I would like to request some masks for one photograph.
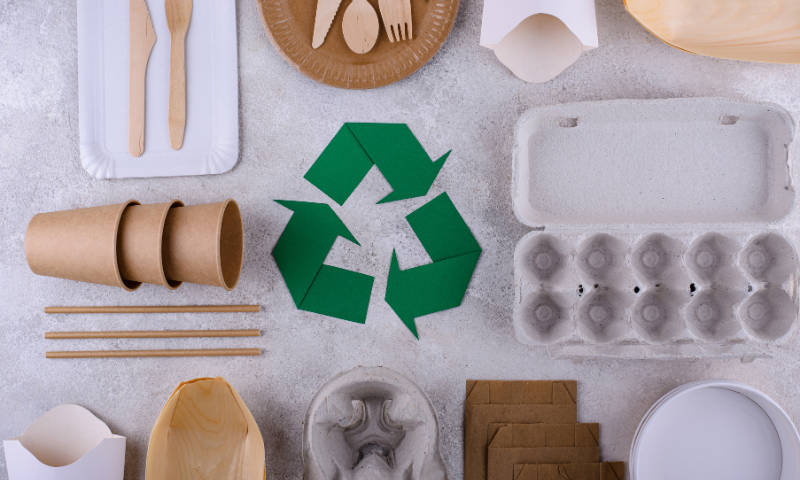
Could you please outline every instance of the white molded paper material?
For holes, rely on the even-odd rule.
[[[577,60],[582,52],[598,47],[598,41],[594,0],[537,0],[529,1],[507,0],[485,0],[484,7],[480,44],[495,51],[497,58],[520,78],[530,83],[542,83],[555,77]]]
[[[438,418],[431,402],[418,385],[402,375],[384,367],[359,367],[333,377],[316,393],[309,406],[305,417],[303,443],[304,479],[309,480],[354,480],[369,479],[394,480],[447,480],[446,466],[440,452]]]
[[[791,344],[798,334],[798,302],[800,298],[800,258],[797,237],[800,215],[795,188],[800,182],[800,170],[794,165],[793,120],[781,106],[715,98],[681,98],[652,100],[618,100],[537,107],[524,114],[517,125],[513,169],[513,207],[518,220],[531,227],[542,227],[521,238],[515,252],[515,323],[518,340],[529,345],[546,345],[552,358],[742,358],[771,357],[780,346]]]
[[[29,426],[22,436],[4,441],[4,448],[9,480],[122,480],[124,472],[126,437],[112,434],[107,425],[83,407],[68,404],[55,407]]]

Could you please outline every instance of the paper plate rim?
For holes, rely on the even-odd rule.
[[[767,395],[754,387],[737,381],[716,379],[709,379],[690,382],[674,389],[664,395],[648,409],[635,431],[631,447],[629,461],[629,475],[632,480],[641,480],[637,474],[638,456],[642,436],[649,422],[658,410],[677,397],[698,390],[708,388],[723,388],[745,396],[762,408],[773,424],[778,434],[781,446],[783,460],[780,480],[788,480],[796,478],[800,471],[800,435],[791,419],[782,407]],[[789,455],[785,454],[786,450],[794,452]],[[764,409],[765,404],[770,409]],[[787,465],[792,468],[787,470]]]

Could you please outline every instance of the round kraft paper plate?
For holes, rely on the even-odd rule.
[[[635,480],[662,480],[679,478],[685,480],[720,478],[731,480],[758,478],[762,480],[783,480],[797,477],[800,470],[800,439],[794,426],[783,410],[764,394],[746,385],[728,381],[702,381],[680,387],[662,398],[645,417],[636,433],[630,461],[631,477]]]
[[[410,0],[412,15],[412,39],[390,42],[380,12],[378,0],[368,0],[378,15],[380,25],[378,38],[372,50],[364,54],[356,54],[347,47],[342,31],[342,17],[352,0],[342,0],[323,43],[318,49],[311,48],[316,12],[317,0],[258,0],[259,9],[265,30],[273,46],[286,61],[301,73],[322,84],[347,89],[366,89],[384,86],[398,81],[412,74],[429,61],[440,48],[451,30],[458,10],[459,0]]]

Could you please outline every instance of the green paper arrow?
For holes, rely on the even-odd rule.
[[[275,200],[281,205],[292,210],[294,213],[273,250],[273,255],[289,290],[293,300],[299,309],[318,313],[364,324],[374,279],[370,276],[322,264],[339,236],[359,245],[357,241],[328,204],[293,201]]]
[[[303,177],[340,205],[343,205],[367,174],[374,164],[348,127],[344,124],[322,153]]]
[[[462,301],[481,253],[480,247],[461,216],[445,192],[405,217],[434,263],[400,271],[396,255],[393,252],[385,299],[407,327],[418,339],[415,318],[459,306]]]
[[[398,316],[414,335],[419,338],[414,318],[460,306],[481,252],[476,252],[405,270],[400,270],[395,252],[392,258],[385,299]]]
[[[449,197],[446,191],[405,217],[428,254],[434,262],[470,253],[481,252],[480,246]]]
[[[377,203],[384,203],[412,198],[426,195],[450,153],[449,151],[434,163],[406,124],[354,123],[347,123],[341,129],[311,167],[304,177],[340,205],[346,201],[367,174],[373,164],[377,166],[394,191]]]
[[[397,255],[393,252],[385,299],[413,334],[418,338],[415,318],[459,306],[465,294],[481,253],[481,248],[447,194],[443,193],[407,216],[407,220],[432,260],[431,264],[400,271]],[[345,203],[375,164],[394,191],[377,203],[379,204],[427,195],[450,152],[433,162],[406,124],[380,124],[348,123],[343,126],[307,172],[304,177],[341,206]],[[278,201],[295,212],[273,251],[277,263],[298,308],[361,323],[365,321],[374,279],[369,276],[322,264],[338,235],[359,244],[329,206],[315,203]]]
[[[374,280],[371,276],[327,265],[322,265],[306,296],[299,307],[302,310],[309,311],[362,324],[365,323]]]

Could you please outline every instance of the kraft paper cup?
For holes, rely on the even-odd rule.
[[[124,203],[114,205],[36,214],[28,225],[25,241],[25,253],[29,267],[35,274],[85,282],[121,287],[129,291],[133,291],[140,286],[141,282],[123,280],[119,270],[117,254],[117,236],[121,218],[128,205],[139,205],[139,201],[131,200]]]
[[[184,206],[180,200],[173,200],[166,203],[146,205],[130,205],[124,211],[121,218],[117,240],[117,249],[120,274],[125,281],[145,283],[163,286],[173,290],[180,286],[181,282],[167,279],[164,272],[162,257],[162,246],[164,227],[168,213],[172,208]]]
[[[177,207],[169,210],[164,228],[162,250],[164,270],[167,280],[178,281],[222,287],[230,291],[236,286],[240,275],[243,257],[243,227],[241,215],[238,205],[234,200],[230,199],[223,202],[211,204]]]

